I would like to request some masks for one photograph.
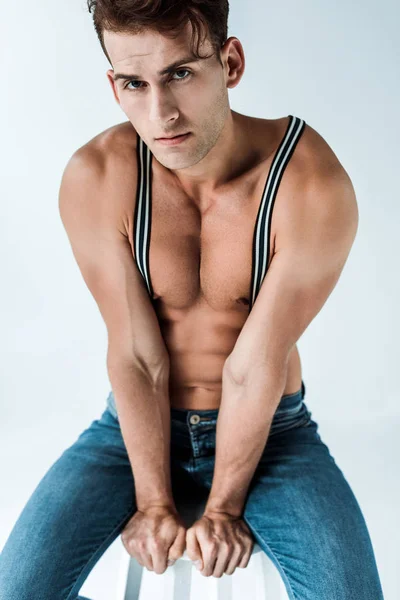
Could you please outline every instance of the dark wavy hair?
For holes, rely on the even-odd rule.
[[[208,36],[217,57],[221,65],[220,51],[228,36],[228,22],[229,4],[228,0],[87,0],[88,11],[93,14],[93,21],[94,27],[104,53],[111,65],[111,61],[104,44],[103,31],[107,30],[111,32],[132,33],[140,33],[147,29],[156,31],[172,38],[176,38],[190,20],[192,26],[191,49],[195,57],[199,59],[210,57],[199,55],[199,46]],[[203,31],[204,37],[200,37]],[[195,47],[195,38],[197,42]]]

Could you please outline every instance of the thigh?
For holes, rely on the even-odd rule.
[[[63,452],[40,481],[20,514],[0,555],[0,600],[30,600],[34,598],[45,600],[76,600],[80,588],[97,561],[122,530],[136,510],[134,484],[132,472],[118,422],[107,408],[99,419],[94,420],[88,428],[83,431],[75,442]]]
[[[299,600],[381,600],[383,596],[371,541],[363,515],[356,499],[345,477],[319,435],[317,423],[311,419],[309,414],[309,418],[298,426],[280,432],[278,423],[275,431],[271,432],[249,488],[243,516],[260,546],[276,565],[285,584],[289,598]]]

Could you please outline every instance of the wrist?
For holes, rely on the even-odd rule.
[[[145,502],[147,503],[143,503],[137,504],[137,510],[138,510],[142,512],[149,512],[153,510],[155,511],[158,510],[162,511],[163,510],[167,510],[171,512],[177,513],[177,509],[174,503],[167,503]]]
[[[215,514],[227,515],[235,517],[240,517],[243,511],[243,507],[241,506],[230,503],[218,501],[218,500],[209,499],[206,504],[203,513],[206,516],[211,516]]]
[[[214,489],[211,488],[205,507],[205,511],[212,512],[224,512],[233,515],[239,516],[242,514],[247,495],[246,490],[242,487],[240,491],[236,489],[232,490],[232,485],[229,490],[226,485],[218,485],[214,480],[213,485]]]
[[[142,511],[146,511],[152,508],[160,508],[169,509],[174,512],[177,511],[174,499],[171,494],[164,494],[151,496],[147,495],[136,494],[136,505],[138,510]]]
[[[137,507],[139,511],[148,513],[157,512],[167,512],[171,513],[178,514],[175,504],[167,503],[169,504],[153,504],[141,505]]]

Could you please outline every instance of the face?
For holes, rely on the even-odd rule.
[[[228,64],[229,47],[232,43],[241,45],[235,37],[227,40],[221,52],[222,67],[208,39],[199,47],[201,56],[213,54],[210,58],[196,60],[190,57],[191,24],[189,23],[179,36],[172,39],[151,30],[138,34],[104,32],[104,42],[113,67],[107,73],[116,99],[125,114],[158,161],[170,169],[183,169],[198,163],[216,143],[230,112],[228,92],[227,88],[236,86],[242,74],[230,74]],[[164,145],[156,139],[188,132],[188,136],[177,145]],[[163,74],[158,73],[176,61],[180,61],[170,72]],[[124,74],[127,78],[121,78],[118,74]]]

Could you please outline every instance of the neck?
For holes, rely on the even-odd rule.
[[[248,117],[230,110],[222,130],[215,144],[201,160],[190,167],[176,170],[169,169],[174,175],[178,184],[192,200],[200,202],[202,198],[209,200],[212,196],[217,194],[224,186],[228,186],[231,181],[245,170],[246,166],[254,156],[254,149],[252,145],[252,137],[249,133]]]

